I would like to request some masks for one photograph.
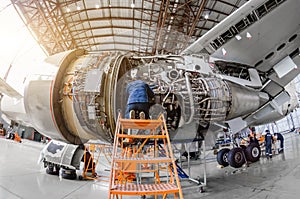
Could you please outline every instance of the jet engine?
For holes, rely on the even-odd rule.
[[[26,114],[18,114],[18,120],[28,121],[36,130],[51,138],[73,144],[81,144],[91,139],[101,140],[105,142],[112,142],[116,118],[119,112],[124,113],[126,105],[126,84],[134,78],[138,78],[143,80],[153,87],[155,94],[150,111],[153,118],[157,110],[166,114],[168,127],[180,134],[185,134],[184,130],[176,131],[178,129],[184,129],[185,124],[196,123],[206,123],[222,121],[249,114],[257,109],[268,100],[265,94],[221,78],[220,73],[204,56],[176,56],[170,55],[147,57],[138,57],[116,53],[89,54],[82,50],[73,50],[48,57],[43,64],[51,65],[57,68],[57,72],[55,76],[35,75],[28,79],[24,94],[24,101],[22,109]],[[2,111],[11,118],[15,118],[15,114],[3,103],[10,104],[8,98],[2,100]]]

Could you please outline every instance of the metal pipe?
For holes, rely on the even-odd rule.
[[[186,83],[189,97],[190,104],[190,108],[191,112],[189,120],[185,123],[188,124],[192,122],[194,115],[194,104],[192,92],[190,81],[189,76],[188,78],[188,74],[185,75],[186,79]]]

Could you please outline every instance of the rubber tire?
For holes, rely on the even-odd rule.
[[[255,143],[252,143],[246,148],[245,153],[246,159],[251,162],[256,162],[260,159],[261,151],[259,144]]]
[[[50,175],[59,175],[59,168],[58,170],[56,166],[56,170],[54,170],[54,166],[50,166],[48,165],[46,169],[46,173]]]
[[[77,177],[76,170],[68,169],[63,169],[61,175],[62,178],[71,180],[75,180]]]
[[[242,167],[242,166],[246,161],[244,157],[244,152],[242,148],[239,147],[231,149],[228,153],[228,162],[231,167],[238,168]]]
[[[221,165],[225,167],[227,167],[229,165],[228,160],[228,152],[231,150],[228,148],[225,148],[221,149],[219,152],[218,150],[217,157],[217,162]]]

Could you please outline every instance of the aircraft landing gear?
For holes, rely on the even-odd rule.
[[[261,155],[261,151],[260,146],[258,142],[252,142],[247,145],[241,144],[240,146],[237,136],[235,136],[235,138],[231,135],[233,149],[225,148],[222,149],[217,152],[217,162],[224,167],[230,165],[231,167],[238,168],[242,167],[246,162],[247,163],[247,167],[249,162],[255,162],[259,161]]]
[[[221,149],[217,154],[217,162],[224,167],[230,165],[231,167],[238,168],[242,167],[246,162],[255,162],[259,161],[261,154],[261,150],[259,144],[255,143],[251,143],[250,145],[246,147],[242,145],[241,147],[237,147],[230,150],[231,149],[225,148]]]

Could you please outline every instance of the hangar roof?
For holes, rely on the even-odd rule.
[[[127,51],[137,53],[141,55],[151,55],[159,53],[178,53],[204,34],[209,30],[242,5],[248,0],[141,0],[11,0],[18,13],[32,34],[46,52],[49,55],[76,48],[83,48],[90,52],[109,51]]]

